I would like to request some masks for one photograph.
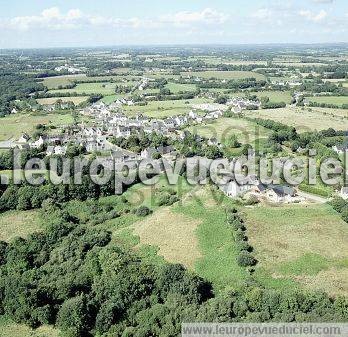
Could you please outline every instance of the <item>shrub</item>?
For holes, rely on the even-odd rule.
[[[57,320],[57,324],[60,329],[65,332],[65,336],[74,337],[84,336],[87,331],[88,321],[88,317],[86,299],[84,295],[72,298],[65,301],[59,310]]]
[[[152,213],[152,211],[146,206],[140,206],[140,207],[136,209],[135,213],[137,216],[144,217]]]
[[[235,232],[235,240],[236,242],[243,241],[247,241],[247,238],[244,232],[245,231],[239,230]]]
[[[336,197],[331,201],[329,203],[337,212],[341,213],[344,207],[348,205],[348,201],[347,203],[343,198],[339,197]]]
[[[238,256],[237,258],[237,262],[239,266],[243,267],[247,267],[256,265],[257,261],[252,255],[250,252],[243,250],[242,250]]]

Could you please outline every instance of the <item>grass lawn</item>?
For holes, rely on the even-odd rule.
[[[34,129],[37,124],[42,124],[56,126],[67,125],[73,123],[73,118],[71,114],[67,113],[62,114],[60,113],[50,113],[39,112],[35,113],[29,113],[13,114],[0,118],[0,140],[7,140],[11,138],[19,138],[24,131],[29,134],[33,133]]]
[[[293,282],[313,290],[323,290],[332,295],[348,295],[348,226],[332,208],[325,204],[310,204],[306,205],[284,205],[276,207],[264,205],[252,208],[243,208],[246,214],[248,234],[251,243],[255,250],[255,255],[259,262],[256,271],[255,276],[267,286],[275,284],[276,280],[279,284]]]
[[[31,329],[25,325],[19,324],[14,323],[0,316],[0,337],[59,337],[59,331],[49,326],[43,326],[35,330]]]
[[[317,103],[321,104],[321,103],[338,105],[339,106],[341,107],[344,104],[348,104],[348,96],[325,96],[323,97],[308,97],[307,99],[311,102]],[[348,110],[347,113],[348,115]]]
[[[300,132],[312,131],[317,130],[322,130],[331,127],[337,130],[348,130],[348,120],[343,117],[335,115],[325,115],[321,113],[316,112],[316,108],[311,111],[307,110],[309,109],[301,110],[300,108],[292,107],[286,107],[288,108],[274,109],[270,109],[250,111],[246,112],[246,116],[250,117],[266,119],[270,119],[288,125],[294,126]],[[327,108],[328,112],[331,110]]]
[[[257,138],[258,139],[266,138],[272,133],[267,129],[254,123],[241,118],[220,118],[211,124],[197,125],[189,127],[189,131],[195,134],[198,134],[204,137],[211,138],[213,137],[218,139],[223,145],[228,140],[230,136],[234,134],[238,136],[238,141],[243,144],[253,144]]]
[[[168,83],[165,87],[169,89],[173,94],[177,93],[181,91],[185,92],[186,91],[194,91],[197,89],[196,85],[192,84],[186,84],[174,83],[170,82],[172,83]]]
[[[211,103],[211,100],[207,99],[193,99],[189,100],[181,100],[159,101],[149,101],[147,105],[143,106],[132,106],[124,108],[125,112],[131,115],[137,113],[141,113],[150,117],[157,118],[165,118],[171,116],[183,114],[187,114],[192,108],[190,107],[194,104]]]
[[[76,93],[89,95],[90,94],[94,94],[111,95],[115,93],[115,91],[116,83],[106,82],[102,82],[100,83],[83,83],[77,84],[75,88],[69,89],[62,89],[50,90],[49,93]]]
[[[76,105],[87,101],[88,97],[89,96],[78,96],[74,97],[55,97],[47,98],[37,99],[37,102],[42,105],[46,105],[53,104],[58,100],[60,100],[64,102],[72,102]]]
[[[29,234],[38,231],[42,229],[41,223],[39,217],[38,211],[34,210],[26,211],[8,211],[4,213],[0,214],[0,240],[5,241],[9,241],[18,236],[25,237]]]
[[[259,80],[265,79],[265,76],[261,74],[255,72],[249,71],[202,71],[200,72],[192,72],[182,73],[181,75],[184,77],[191,76],[195,77],[208,78],[213,78],[231,80],[236,80],[248,78],[255,78]]]

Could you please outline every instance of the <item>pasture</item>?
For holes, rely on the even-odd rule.
[[[0,118],[0,141],[7,140],[13,138],[18,139],[24,132],[29,134],[33,133],[36,125],[40,124],[44,124],[50,126],[54,126],[58,127],[64,125],[73,124],[73,118],[71,114],[67,113],[36,113],[32,113],[20,114],[13,114]]]
[[[277,279],[281,283],[294,282],[312,290],[326,291],[332,295],[348,295],[348,226],[332,208],[325,204],[309,204],[307,205],[282,205],[277,207],[264,205],[257,207],[244,209],[247,221],[247,234],[255,251],[255,256],[259,261],[255,276],[268,285],[276,283],[269,278]]]
[[[197,89],[196,85],[192,84],[184,84],[169,82],[165,87],[171,91],[171,92],[175,94],[179,92],[191,91],[191,92],[196,90]]]
[[[49,105],[54,104],[59,100],[61,100],[63,102],[72,102],[76,105],[86,102],[88,98],[88,96],[73,96],[71,97],[54,97],[37,99],[37,102],[42,105]]]
[[[57,89],[60,86],[64,86],[69,85],[75,80],[80,80],[87,77],[86,76],[85,74],[77,74],[75,75],[66,75],[50,77],[45,78],[42,82],[44,86],[46,86],[49,90],[53,89]]]
[[[205,79],[214,78],[222,80],[237,80],[249,78],[254,78],[258,80],[264,80],[265,76],[261,74],[251,71],[202,71],[200,72],[190,72],[182,73],[180,74],[184,77],[188,77],[188,76],[192,77],[205,78]]]
[[[210,124],[205,124],[192,126],[188,128],[189,131],[207,138],[216,138],[220,142],[224,144],[228,140],[230,136],[234,134],[238,137],[238,141],[243,144],[250,144],[254,143],[256,139],[267,138],[271,133],[269,130],[252,122],[239,118],[220,118]]]
[[[348,96],[317,96],[315,97],[308,97],[307,99],[311,102],[317,103],[321,104],[321,103],[338,105],[339,106],[341,107],[344,104],[348,104]],[[347,114],[348,116],[348,112],[347,110]]]
[[[213,101],[206,99],[196,98],[198,99],[184,100],[180,100],[158,101],[149,101],[147,105],[143,106],[128,106],[124,108],[126,114],[133,115],[137,113],[141,113],[147,116],[155,118],[165,118],[171,116],[177,115],[186,114],[192,109],[191,107],[193,104],[210,103]]]
[[[256,118],[269,119],[288,125],[293,126],[300,132],[302,132],[327,129],[331,127],[337,130],[348,130],[348,120],[342,116],[326,114],[328,115],[323,115],[323,108],[320,113],[316,112],[316,107],[311,112],[310,109],[302,109],[294,107],[285,107],[287,108],[275,109],[270,109],[250,111],[245,112],[245,116]],[[328,113],[332,109],[326,109]]]
[[[291,98],[292,98],[290,91],[260,91],[256,92],[250,92],[251,96],[255,95],[260,99],[263,97],[267,97],[269,98],[271,102],[276,102],[276,103],[280,102],[284,102],[288,104],[291,102]],[[244,97],[246,96],[245,92],[237,92],[239,93],[234,93],[229,96],[233,97]]]
[[[101,82],[99,83],[80,83],[76,85],[76,87],[69,89],[60,89],[50,90],[49,93],[73,93],[84,94],[88,95],[92,94],[111,95],[115,93],[115,91],[116,83],[106,82]]]

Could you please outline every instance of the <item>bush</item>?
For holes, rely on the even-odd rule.
[[[144,206],[141,206],[135,210],[135,213],[137,216],[144,217],[152,213],[152,212],[148,207]]]
[[[65,301],[61,307],[58,313],[57,322],[57,326],[63,331],[65,336],[74,337],[81,337],[86,335],[88,324],[88,317],[86,299],[84,295],[72,298]]]
[[[335,197],[334,199],[329,202],[329,203],[334,209],[336,211],[340,213],[341,213],[345,206],[346,207],[348,204],[348,202],[343,199],[344,198],[339,197]]]
[[[244,232],[245,231],[239,230],[238,229],[235,233],[235,240],[236,242],[243,241],[247,241],[247,238]]]
[[[238,256],[237,258],[237,262],[239,266],[243,267],[247,267],[256,265],[257,261],[252,255],[250,252],[243,250],[242,250]]]

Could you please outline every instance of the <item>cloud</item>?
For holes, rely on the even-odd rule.
[[[273,11],[267,8],[260,8],[251,14],[251,17],[254,18],[264,20],[264,19],[268,19],[272,18],[274,14]]]
[[[174,13],[176,14],[162,16],[160,19],[161,22],[167,23],[171,23],[175,25],[199,24],[221,24],[227,21],[229,16],[223,13],[217,11],[210,8],[207,8],[199,12],[193,12],[185,11]]]
[[[62,13],[58,7],[54,7],[43,10],[39,15],[29,16],[20,16],[8,19],[4,19],[0,20],[0,27],[4,28],[20,30],[24,31],[38,28],[43,29],[56,30],[77,29],[83,27],[94,26],[120,28],[152,28],[171,25],[176,26],[213,25],[218,25],[224,23],[228,19],[228,15],[219,12],[210,8],[206,8],[201,11],[194,12],[184,11],[152,18],[142,18],[134,17],[123,19],[115,17],[110,17],[95,15],[89,15],[84,13],[79,9],[71,9],[66,13]]]
[[[320,12],[316,14],[309,10],[301,10],[299,13],[299,15],[313,22],[319,22],[323,20],[327,17],[328,14],[327,13],[325,10],[321,10]]]
[[[319,3],[322,4],[329,3],[327,4],[332,3],[333,3],[333,0],[311,0],[315,3]]]

